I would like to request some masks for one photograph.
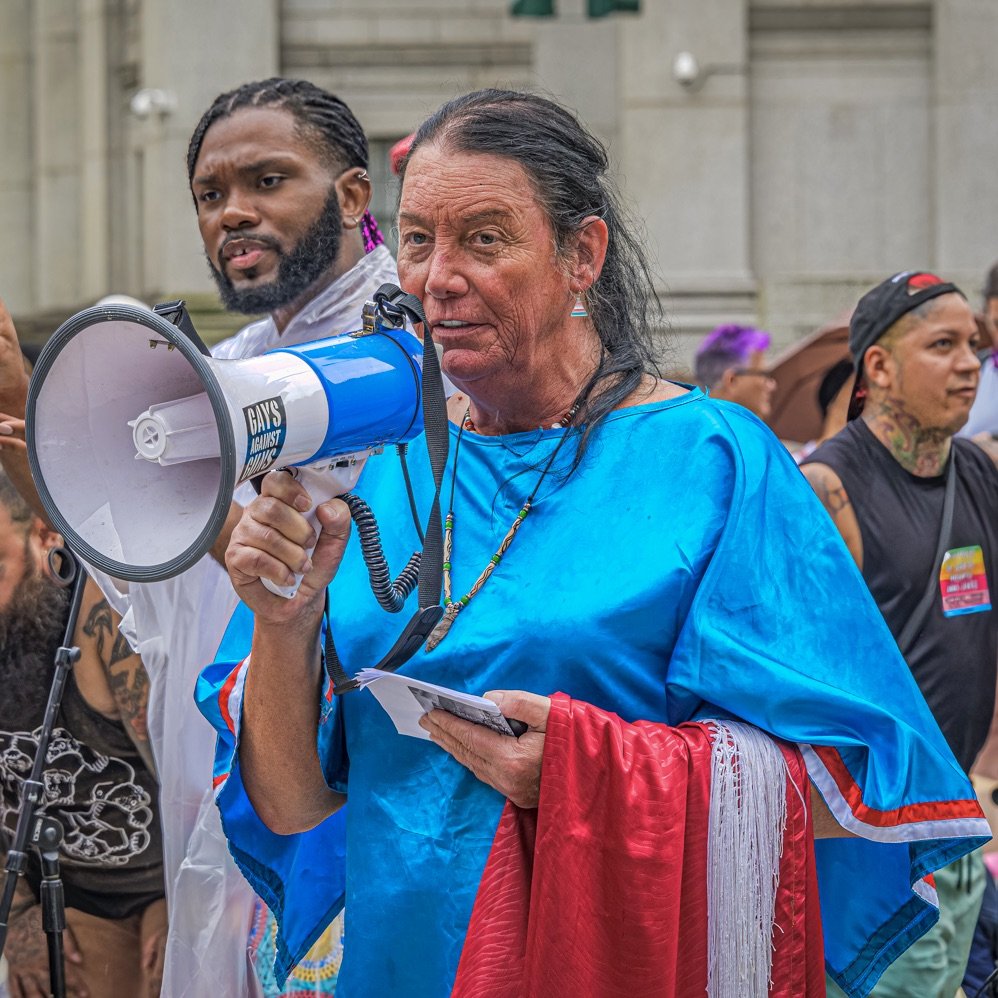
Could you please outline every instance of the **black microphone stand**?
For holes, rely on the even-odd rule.
[[[44,792],[42,778],[51,738],[69,673],[80,656],[80,649],[72,645],[87,577],[85,570],[73,554],[66,548],[60,550],[63,563],[58,577],[61,584],[73,586],[63,644],[55,654],[55,668],[31,774],[23,783],[21,803],[13,841],[7,853],[5,883],[0,905],[0,955],[3,954],[18,877],[24,874],[27,863],[26,847],[30,844],[39,853],[42,873],[40,896],[43,927],[47,940],[51,994],[56,998],[66,998],[63,932],[66,927],[63,888],[59,868],[59,850],[63,837],[63,828],[56,818],[35,814]]]

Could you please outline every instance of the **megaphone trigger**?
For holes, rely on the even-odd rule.
[[[318,536],[321,526],[318,521],[318,506],[332,498],[339,496],[353,488],[358,479],[369,452],[344,456],[325,468],[311,467],[290,467],[282,470],[289,472],[304,487],[312,501],[310,509],[302,514]],[[268,579],[261,579],[264,586],[274,594],[289,599],[295,596],[301,584],[303,576],[297,573],[291,586],[281,586]],[[306,550],[310,559],[314,549],[314,545]]]

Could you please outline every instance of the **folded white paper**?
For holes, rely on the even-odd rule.
[[[368,688],[389,715],[399,733],[428,740],[430,735],[417,723],[422,715],[438,708],[475,723],[483,725],[499,733],[513,736],[513,732],[498,706],[494,702],[481,697],[414,679],[408,676],[371,669],[363,669],[356,676],[360,688]]]

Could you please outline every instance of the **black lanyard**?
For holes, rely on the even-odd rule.
[[[939,535],[937,545],[930,572],[927,588],[915,610],[909,618],[897,641],[900,650],[906,658],[912,649],[935,598],[938,586],[938,578],[942,560],[948,545],[952,525],[955,500],[956,461],[957,451],[954,440],[951,445]]]
[[[408,317],[413,324],[422,325],[423,353],[421,388],[424,429],[435,488],[433,499],[425,530],[418,579],[418,609],[389,651],[373,668],[387,672],[395,672],[422,646],[445,610],[440,603],[443,559],[443,540],[440,496],[449,447],[449,433],[445,395],[439,362],[420,300],[416,296],[404,293],[396,285],[384,284],[373,297],[383,316],[400,328]],[[348,676],[335,649],[329,613],[328,587],[325,598],[325,668],[337,695],[360,688],[356,680]]]

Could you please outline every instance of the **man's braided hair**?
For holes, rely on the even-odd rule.
[[[273,107],[286,109],[293,114],[308,138],[319,138],[340,169],[368,166],[368,146],[365,134],[358,121],[344,102],[330,93],[305,80],[274,78],[248,83],[218,96],[201,118],[190,140],[187,158],[189,180],[193,180],[195,166],[205,134],[212,124],[243,108]]]
[[[191,137],[187,157],[189,182],[193,181],[195,167],[205,135],[211,125],[243,108],[269,107],[288,110],[295,118],[305,141],[318,144],[321,152],[338,171],[358,167],[366,169],[368,165],[368,142],[362,127],[347,105],[336,96],[306,80],[274,77],[249,83],[218,96],[201,118]],[[366,212],[360,225],[367,252],[384,242],[373,216]]]

